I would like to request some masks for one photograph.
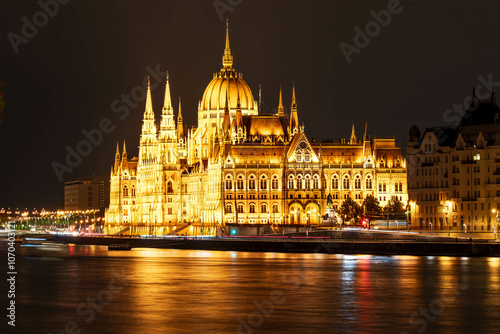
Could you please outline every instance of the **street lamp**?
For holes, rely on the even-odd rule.
[[[432,222],[428,223],[430,224],[431,232],[431,236],[432,234],[432,230],[433,232],[432,227]]]
[[[447,235],[450,236],[450,231],[449,220],[449,216],[450,206],[451,202],[450,201],[446,201],[446,216],[447,228],[448,232]]]
[[[468,233],[467,232],[467,226],[464,222],[463,226],[464,228],[464,234]]]

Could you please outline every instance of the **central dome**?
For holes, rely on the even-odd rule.
[[[236,109],[238,96],[240,100],[240,105],[242,110],[254,110],[256,106],[251,90],[248,85],[243,79],[241,73],[237,73],[233,68],[223,68],[220,72],[214,75],[214,77],[208,85],[203,95],[201,106],[203,110],[217,110],[224,109],[226,101],[226,96],[228,93],[229,109]]]
[[[225,108],[226,100],[226,95],[228,95],[229,109],[236,109],[238,98],[240,99],[240,105],[242,110],[248,110],[257,111],[257,106],[254,100],[253,95],[248,85],[243,79],[243,75],[235,71],[233,67],[233,56],[232,56],[229,44],[229,39],[228,24],[226,24],[226,40],[224,53],[222,57],[222,61],[223,67],[219,73],[215,73],[213,78],[206,88],[202,98],[201,105],[201,110],[221,110]]]

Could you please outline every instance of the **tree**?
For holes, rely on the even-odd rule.
[[[397,196],[392,196],[388,203],[383,209],[384,214],[391,218],[401,219],[405,217],[405,208],[403,204],[399,199]]]
[[[349,198],[345,200],[344,200],[342,204],[340,209],[340,213],[343,218],[347,217],[347,220],[353,219],[357,220],[358,217],[360,213],[361,209],[360,205],[350,198]]]
[[[372,195],[368,195],[364,200],[362,205],[364,212],[364,216],[367,217],[371,218],[373,216],[377,216],[381,214],[382,209],[380,206],[379,200],[373,196]]]

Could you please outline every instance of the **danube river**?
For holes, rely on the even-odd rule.
[[[262,253],[148,249],[134,249],[130,251],[109,251],[103,246],[80,246],[70,245],[60,249],[41,251],[17,246],[16,317],[16,333],[304,333],[500,333],[500,258],[473,258]],[[1,254],[5,254],[5,243],[1,243]],[[6,325],[4,314],[2,328]]]

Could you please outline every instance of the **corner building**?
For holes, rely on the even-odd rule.
[[[138,157],[129,159],[124,145],[121,155],[118,146],[111,172],[111,186],[110,205],[106,213],[107,233],[142,234],[163,235],[180,232],[188,225],[203,226],[199,231],[204,234],[215,234],[218,227],[231,224],[313,225],[321,223],[327,205],[338,210],[345,199],[351,198],[361,204],[368,194],[377,197],[384,206],[393,195],[406,203],[406,163],[393,138],[370,138],[366,128],[363,137],[358,141],[353,125],[351,137],[337,142],[311,143],[299,123],[299,113],[294,86],[290,115],[285,115],[280,89],[278,113],[274,115],[259,115],[259,107],[242,75],[233,68],[233,58],[229,43],[229,33],[226,26],[226,39],[221,68],[208,85],[198,106],[198,127],[184,128],[180,100],[176,120],[171,100],[170,81],[167,74],[165,95],[159,127],[155,121],[149,86],[143,120]]]
[[[500,112],[494,91],[489,99],[478,99],[473,89],[471,104],[458,124],[454,126],[428,128],[421,132],[415,125],[410,129],[407,147],[409,184],[408,189],[410,202],[412,226],[428,229],[459,231],[493,232],[498,231],[497,213],[500,206],[500,127],[499,119]]]

